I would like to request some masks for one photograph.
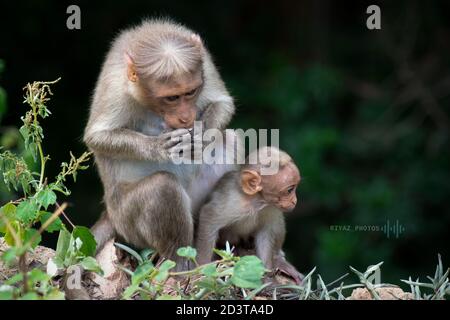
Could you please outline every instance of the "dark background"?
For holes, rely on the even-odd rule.
[[[362,270],[369,265],[384,261],[382,280],[399,283],[398,279],[433,274],[438,252],[442,254],[446,266],[450,258],[450,211],[447,202],[450,196],[449,146],[450,48],[450,6],[448,1],[388,1],[384,2],[346,1],[194,1],[98,1],[72,2],[41,0],[37,1],[4,1],[0,6],[0,58],[4,63],[0,83],[7,95],[7,113],[0,101],[1,145],[14,149],[21,145],[13,128],[21,125],[20,117],[27,109],[22,103],[22,88],[28,81],[62,79],[54,88],[54,97],[49,105],[53,115],[42,123],[46,132],[45,151],[52,156],[48,171],[50,178],[58,173],[60,162],[68,160],[69,150],[79,155],[86,149],[81,140],[92,92],[104,57],[114,36],[123,28],[139,23],[142,18],[162,15],[172,17],[199,32],[212,53],[226,83],[236,100],[237,112],[230,128],[280,128],[281,147],[291,154],[302,171],[303,181],[298,191],[300,202],[295,212],[287,216],[288,233],[285,245],[288,258],[304,273],[316,266],[327,282],[348,271],[348,264]],[[67,212],[76,224],[92,226],[102,210],[102,188],[94,166],[79,174],[77,184],[69,184],[74,192],[68,199],[71,205]],[[351,230],[366,226],[382,227],[387,221],[404,226],[398,237],[391,232],[389,238],[381,231],[332,231],[333,226],[350,226]],[[382,15],[382,31],[366,29],[366,9],[369,4],[380,4]],[[68,30],[66,8],[70,3],[81,6],[82,30]],[[2,189],[1,196],[2,203],[12,196]]]

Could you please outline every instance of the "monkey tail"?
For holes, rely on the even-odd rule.
[[[103,212],[100,218],[91,229],[91,231],[93,234],[97,243],[96,253],[97,252],[98,253],[108,241],[115,237],[115,230],[108,216],[107,211],[103,211]]]

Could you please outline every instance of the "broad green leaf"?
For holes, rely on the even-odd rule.
[[[13,230],[22,241],[23,230],[21,227],[19,222],[17,221],[10,221],[11,228],[13,229]],[[11,246],[12,246],[16,245],[14,237],[9,228],[7,228],[6,231],[4,238],[7,244]]]
[[[262,262],[258,257],[254,256],[245,256],[240,258],[240,259],[235,265],[231,279],[232,283],[237,286],[243,288],[259,288],[262,284],[262,278],[264,274],[265,270],[264,266]]]
[[[93,256],[95,253],[96,247],[97,245],[94,237],[90,231],[87,227],[80,226],[76,226],[72,232],[72,234],[75,239],[78,238],[82,241],[82,245],[80,249],[81,252],[86,256]]]
[[[16,212],[16,206],[12,203],[10,202],[2,206],[0,210],[3,215],[8,218],[11,218]]]
[[[103,271],[96,260],[96,259],[90,256],[89,257],[85,257],[80,263],[82,267],[86,270],[95,272],[101,274],[99,275],[103,275]]]
[[[34,292],[31,292],[27,293],[18,299],[21,300],[38,300],[39,298],[38,294]]]
[[[7,264],[9,264],[15,260],[18,255],[18,249],[15,247],[11,247],[5,251],[1,257],[2,260]]]
[[[61,230],[63,228],[63,224],[60,218],[58,216],[46,229],[46,231],[50,233]],[[52,213],[44,211],[41,211],[40,214],[40,223],[43,225],[52,215]]]
[[[206,276],[216,276],[218,274],[216,270],[216,265],[214,264],[209,264],[207,265],[201,269],[201,272]]]
[[[7,204],[0,208],[0,214],[1,215],[8,220],[10,220],[13,218],[16,211],[16,206],[12,203],[7,203]],[[1,233],[5,233],[7,232],[7,228],[6,223],[5,223],[3,218],[0,215],[0,230]]]
[[[168,271],[176,266],[176,263],[174,261],[170,260],[168,260],[164,261],[161,265],[160,264],[159,271]]]
[[[24,242],[25,243],[29,242],[34,236],[35,238],[31,244],[31,246],[33,249],[41,242],[42,238],[41,236],[36,229],[30,228],[25,231]]]
[[[16,213],[16,217],[22,222],[25,223],[29,223],[33,221],[37,216],[39,207],[37,203],[32,199],[28,199],[19,203],[17,207]]]
[[[19,133],[20,132],[22,136],[25,141],[26,145],[28,145],[29,135],[30,133],[28,128],[24,125],[19,129]]]
[[[180,257],[185,257],[192,260],[196,258],[197,254],[197,250],[194,248],[187,246],[189,247],[182,247],[177,250],[177,255],[182,256]]]
[[[46,188],[39,192],[36,198],[39,203],[47,210],[48,206],[56,203],[57,196],[56,195],[52,190],[47,187],[48,188]]]
[[[133,284],[126,288],[126,289],[123,294],[123,299],[130,299],[139,288],[139,286],[138,284],[134,285]]]
[[[131,280],[132,284],[132,285],[136,285],[140,284],[143,280],[145,280],[148,275],[154,270],[154,267],[152,263],[148,261],[138,266],[134,272]]]
[[[205,278],[196,282],[196,284],[199,288],[203,288],[208,290],[210,291],[214,291],[216,290],[216,286],[217,284],[214,278],[208,278]]]
[[[166,280],[168,278],[169,274],[169,270],[176,266],[176,264],[175,262],[170,260],[165,260],[161,265],[158,270],[158,272],[154,278],[154,280],[158,282],[162,282]]]
[[[46,294],[44,298],[46,300],[63,300],[65,299],[65,295],[64,292],[60,291],[57,289],[53,289],[50,293]]]
[[[39,269],[35,268],[28,273],[28,281],[29,281],[34,284],[44,282],[46,282],[50,280],[50,277],[44,272]]]
[[[68,231],[63,229],[64,230],[60,230],[59,236],[58,238],[55,257],[54,261],[57,266],[59,267],[63,267],[59,265],[58,264],[58,261],[62,263],[65,259],[69,246],[71,237],[71,235]]]
[[[14,288],[9,286],[3,285],[5,286],[0,286],[0,300],[12,300],[14,296]]]
[[[19,273],[12,276],[12,277],[5,281],[5,284],[8,285],[13,285],[23,280],[23,274],[21,273]]]

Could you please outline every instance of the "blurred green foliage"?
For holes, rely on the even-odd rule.
[[[2,125],[17,126],[15,122],[22,84],[29,80],[52,79],[62,74],[64,82],[54,104],[64,107],[54,111],[54,122],[49,124],[48,152],[57,160],[65,156],[61,150],[71,149],[78,153],[86,148],[80,141],[87,116],[91,93],[109,44],[119,29],[138,23],[143,16],[167,15],[190,26],[203,36],[238,106],[231,128],[280,128],[280,147],[290,153],[300,167],[303,179],[298,194],[300,201],[295,213],[287,216],[286,254],[301,271],[317,268],[327,282],[346,272],[348,264],[360,269],[383,260],[383,282],[425,274],[439,252],[447,263],[450,256],[450,211],[446,201],[450,196],[449,105],[450,101],[449,70],[450,4],[445,1],[424,2],[414,1],[382,2],[382,30],[370,31],[365,27],[367,1],[360,1],[349,6],[333,1],[293,1],[283,0],[262,5],[257,1],[199,1],[194,4],[178,1],[128,1],[124,10],[123,4],[104,1],[81,2],[82,28],[79,32],[65,29],[65,1],[44,0],[25,4],[5,3],[7,16],[0,22],[2,31],[14,24],[16,32],[2,35],[2,48],[8,49],[2,57],[8,64],[2,84],[7,90],[11,109]],[[95,170],[90,170],[90,175],[83,175],[73,191],[73,218],[77,224],[91,225],[100,214],[102,190]],[[405,228],[398,238],[391,234],[389,238],[381,231],[333,231],[331,226],[384,226],[388,220],[393,223],[397,221]],[[49,44],[45,51],[38,46],[40,40]]]

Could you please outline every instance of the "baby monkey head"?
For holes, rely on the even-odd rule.
[[[240,175],[242,191],[249,196],[261,197],[265,204],[274,206],[284,212],[292,211],[295,207],[297,202],[296,189],[301,179],[299,170],[291,158],[288,154],[274,147],[264,147],[252,153],[247,159],[246,164],[241,168]],[[278,169],[275,173],[268,175],[262,174],[262,168],[266,166],[273,166],[274,160],[277,165]]]

